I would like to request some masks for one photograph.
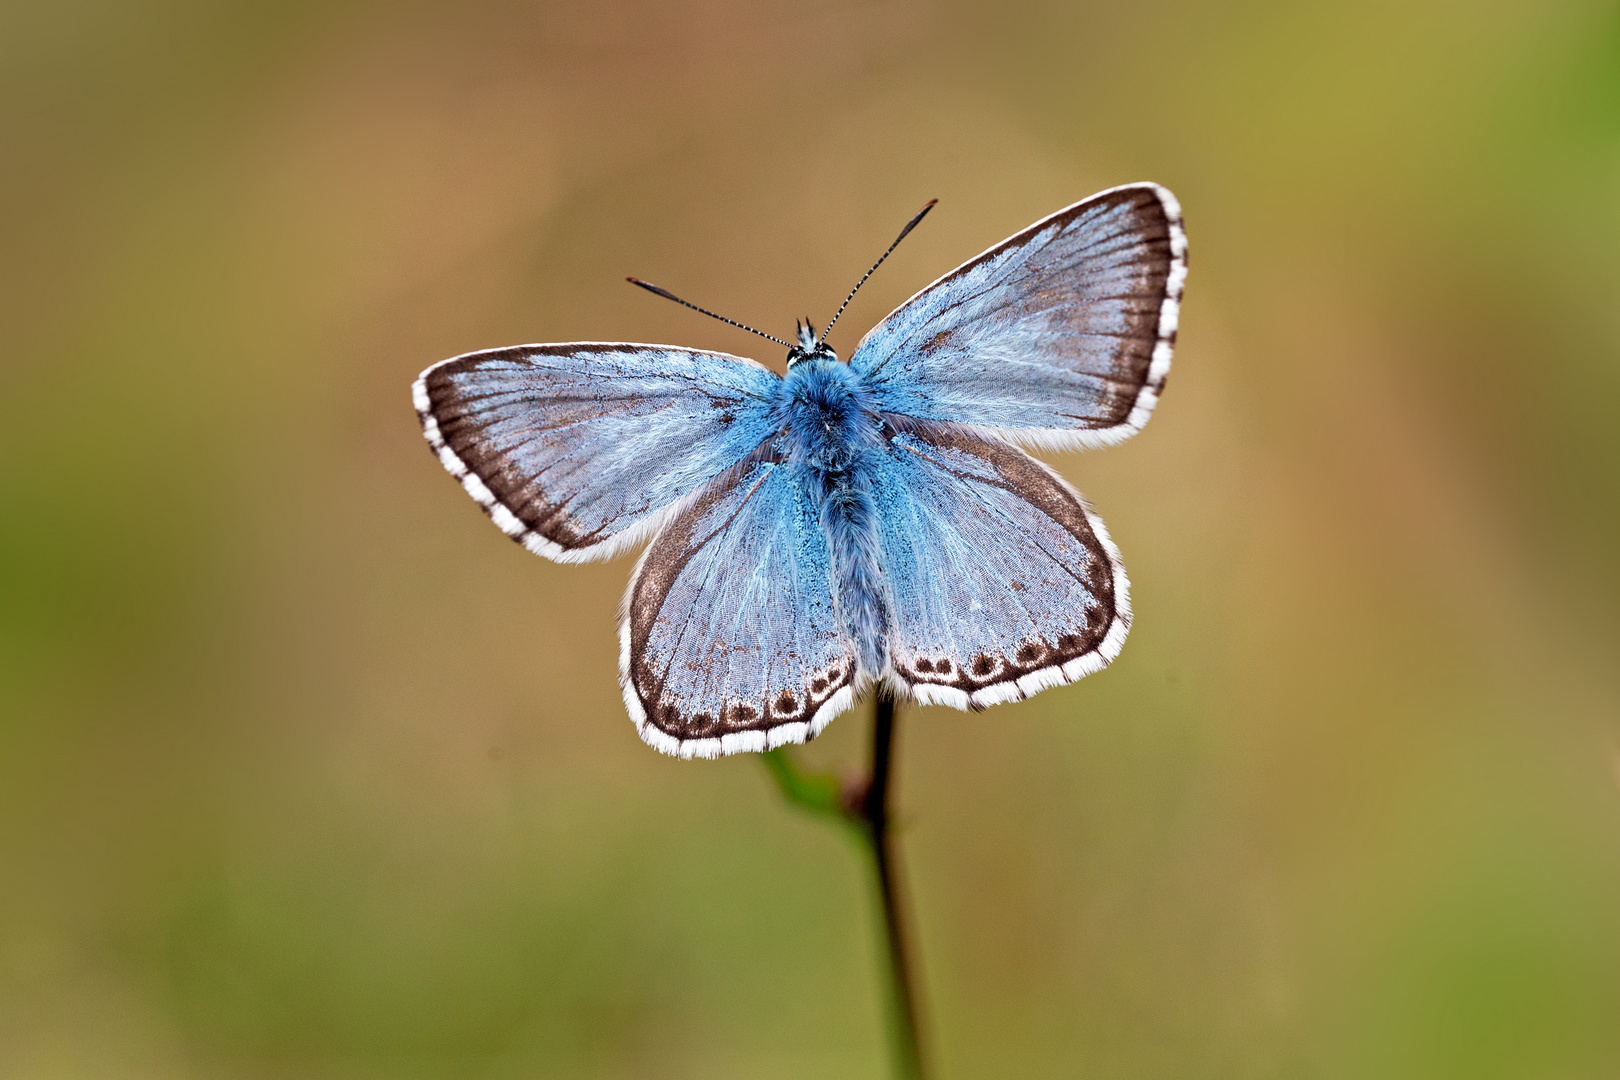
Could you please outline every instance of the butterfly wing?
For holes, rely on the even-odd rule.
[[[923,423],[890,416],[895,431],[873,485],[880,518],[881,564],[892,595],[890,649],[891,675],[919,701],[969,709],[1026,697],[1046,687],[1072,682],[1105,666],[1118,654],[1130,624],[1128,581],[1117,553],[1102,524],[1070,485],[1023,451],[1001,440],[987,440],[961,426]]]
[[[1065,448],[1111,444],[1136,433],[1148,420],[1169,370],[1185,276],[1187,247],[1177,202],[1166,188],[1144,183],[1111,189],[1051,215],[939,279],[896,310],[861,341],[850,363],[866,377],[883,411],[992,429],[1019,443]]]
[[[786,467],[763,451],[729,470],[681,505],[645,551],[630,584],[621,613],[621,678],[626,704],[644,740],[661,751],[683,757],[709,757],[806,741],[852,703],[856,666],[853,650],[841,639],[835,614],[827,542],[811,500]]]
[[[663,346],[610,343],[575,343],[521,346],[466,354],[427,368],[412,389],[425,436],[444,465],[506,533],[532,551],[564,563],[609,557],[651,534],[670,506],[751,452],[771,432],[770,401],[780,377],[755,362],[723,354]]]

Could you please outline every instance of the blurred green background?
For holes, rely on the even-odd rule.
[[[776,348],[625,286],[634,273],[780,335],[803,313],[822,318],[925,198],[942,205],[867,286],[833,337],[844,355],[868,326],[927,281],[1047,212],[1121,181],[1163,181],[1186,207],[1193,262],[1175,371],[1155,422],[1121,448],[1051,458],[1103,512],[1131,568],[1138,621],[1120,661],[1082,684],[978,715],[912,710],[904,717],[898,797],[941,1077],[1614,1078],[1620,1061],[1620,7],[1574,0],[1036,4],[950,2],[244,3],[38,1],[0,6],[0,1078],[878,1077],[886,1070],[866,866],[840,835],[784,807],[756,758],[681,764],[640,744],[618,698],[613,612],[631,563],[557,567],[504,540],[423,448],[407,388],[424,365],[471,348],[583,337],[675,342],[783,360]],[[841,718],[804,756],[832,768],[860,761],[865,713]]]

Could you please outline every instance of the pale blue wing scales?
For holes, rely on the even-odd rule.
[[[441,461],[508,535],[536,553],[564,562],[608,557],[651,534],[663,511],[754,450],[771,431],[770,402],[781,379],[758,363],[722,354],[664,346],[608,343],[573,343],[522,346],[471,353],[432,366],[417,381],[412,391],[426,437]]]
[[[626,704],[644,740],[661,751],[683,757],[709,757],[806,741],[852,703],[856,673],[854,651],[838,632],[827,544],[814,504],[786,466],[758,455],[728,471],[679,508],[648,547],[632,579],[621,614],[621,678]]]
[[[1104,192],[1056,213],[946,275],[901,306],[862,340],[850,362],[866,378],[880,409],[922,419],[954,422],[994,430],[1019,443],[1063,448],[1112,444],[1138,431],[1149,418],[1169,371],[1186,271],[1186,240],[1175,198],[1155,184],[1134,184]]]
[[[1130,624],[1128,580],[1102,524],[1070,485],[1018,448],[959,427],[919,423],[890,416],[896,432],[873,482],[879,512],[882,568],[891,594],[890,677],[919,701],[969,709],[1026,697],[1048,686],[1071,682],[1104,666],[1118,654]]]

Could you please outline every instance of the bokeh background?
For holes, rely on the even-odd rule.
[[[879,1077],[886,1071],[869,880],[856,848],[783,804],[756,758],[681,764],[639,743],[618,699],[613,611],[631,565],[552,566],[503,539],[423,448],[407,388],[426,364],[475,347],[600,337],[717,347],[781,365],[778,349],[625,286],[633,273],[781,335],[804,313],[822,318],[925,198],[942,205],[869,284],[833,336],[840,351],[917,287],[1042,215],[1114,183],[1158,179],[1185,204],[1193,262],[1175,371],[1154,423],[1123,447],[1050,459],[1097,503],[1131,567],[1138,623],[1119,662],[1079,685],[975,716],[930,708],[904,715],[898,797],[941,1077],[1614,1078],[1620,1061],[1620,7],[1577,0],[1030,4],[915,0],[576,4],[37,0],[0,6],[0,1078]],[[804,758],[833,769],[861,760],[866,714],[841,718]]]

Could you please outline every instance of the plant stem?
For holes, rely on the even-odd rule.
[[[877,698],[873,727],[871,775],[861,807],[877,875],[882,904],[892,993],[895,1048],[899,1076],[921,1080],[925,1076],[908,916],[900,886],[896,844],[889,828],[889,796],[896,707],[893,699],[882,693]]]
[[[900,883],[897,846],[890,828],[890,794],[897,707],[893,699],[881,694],[876,700],[872,733],[871,764],[868,776],[844,785],[831,775],[808,773],[800,769],[785,747],[765,754],[764,761],[789,802],[813,813],[830,817],[849,829],[872,855],[882,907],[890,1004],[890,1025],[898,1076],[903,1080],[923,1080],[926,1076],[914,963],[908,930],[909,917]]]

